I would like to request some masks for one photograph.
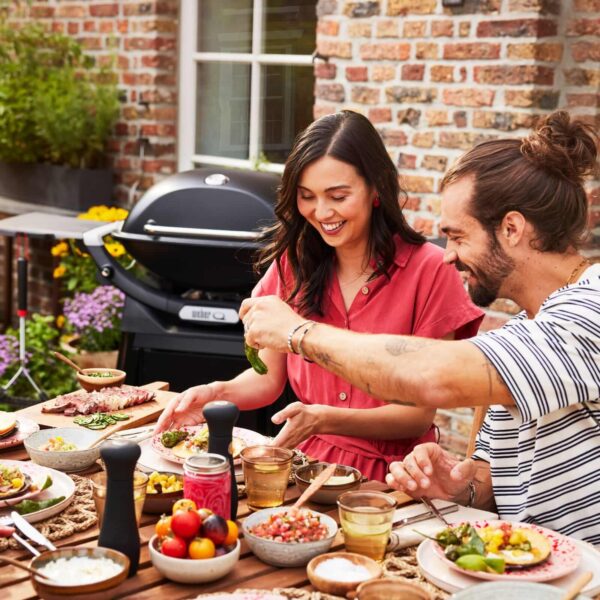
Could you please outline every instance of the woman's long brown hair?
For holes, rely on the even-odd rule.
[[[318,231],[304,219],[297,209],[297,188],[302,171],[310,164],[323,157],[329,156],[353,166],[370,187],[376,190],[380,200],[380,206],[373,209],[369,235],[369,259],[376,258],[376,275],[387,274],[393,262],[396,250],[394,236],[398,235],[407,243],[419,245],[425,243],[425,238],[409,226],[401,211],[400,204],[407,198],[399,183],[398,173],[378,133],[366,117],[351,111],[344,111],[318,119],[298,136],[285,166],[275,208],[277,223],[263,231],[264,245],[257,262],[258,271],[263,270],[276,259],[280,277],[284,281],[280,260],[286,252],[293,277],[293,285],[285,299],[304,315],[321,314],[324,291],[331,273],[335,250],[323,241]]]

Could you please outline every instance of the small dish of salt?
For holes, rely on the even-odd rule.
[[[307,574],[311,584],[321,592],[335,595],[344,596],[349,592],[354,590],[363,582],[381,577],[382,573],[381,566],[375,561],[369,558],[355,553],[341,552],[335,552],[318,556],[312,559],[307,566]]]

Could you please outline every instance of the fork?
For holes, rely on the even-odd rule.
[[[419,500],[427,506],[434,515],[446,525],[446,527],[451,527],[450,523],[448,522],[440,511],[433,503],[429,498],[423,497]]]
[[[36,549],[26,540],[19,535],[15,532],[11,534],[11,537],[30,552],[34,556],[39,556],[40,552]],[[14,522],[12,518],[8,516],[0,517],[0,525],[14,527]]]

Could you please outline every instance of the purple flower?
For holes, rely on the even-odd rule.
[[[120,290],[112,286],[101,286],[89,293],[77,293],[73,299],[66,299],[64,306],[64,315],[70,329],[80,337],[80,348],[87,350],[112,350],[118,346],[120,334],[120,325],[123,313],[125,294]]]

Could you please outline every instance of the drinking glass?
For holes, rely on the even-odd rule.
[[[248,509],[254,510],[277,507],[283,504],[291,470],[293,455],[293,451],[288,449],[270,446],[259,445],[245,448],[241,453],[241,457],[246,488]]]
[[[367,556],[377,561],[383,560],[393,521],[393,517],[397,503],[395,499],[389,495],[381,492],[371,491],[353,491],[342,494],[337,501],[339,510],[340,522],[344,536],[346,550]]]
[[[105,470],[89,476],[93,486],[93,497],[98,517],[98,526],[101,530],[106,499],[107,485],[107,478]],[[146,495],[146,488],[148,480],[148,475],[140,471],[134,471],[134,487],[133,491],[134,495],[135,511],[136,522],[139,527],[143,507]]]

